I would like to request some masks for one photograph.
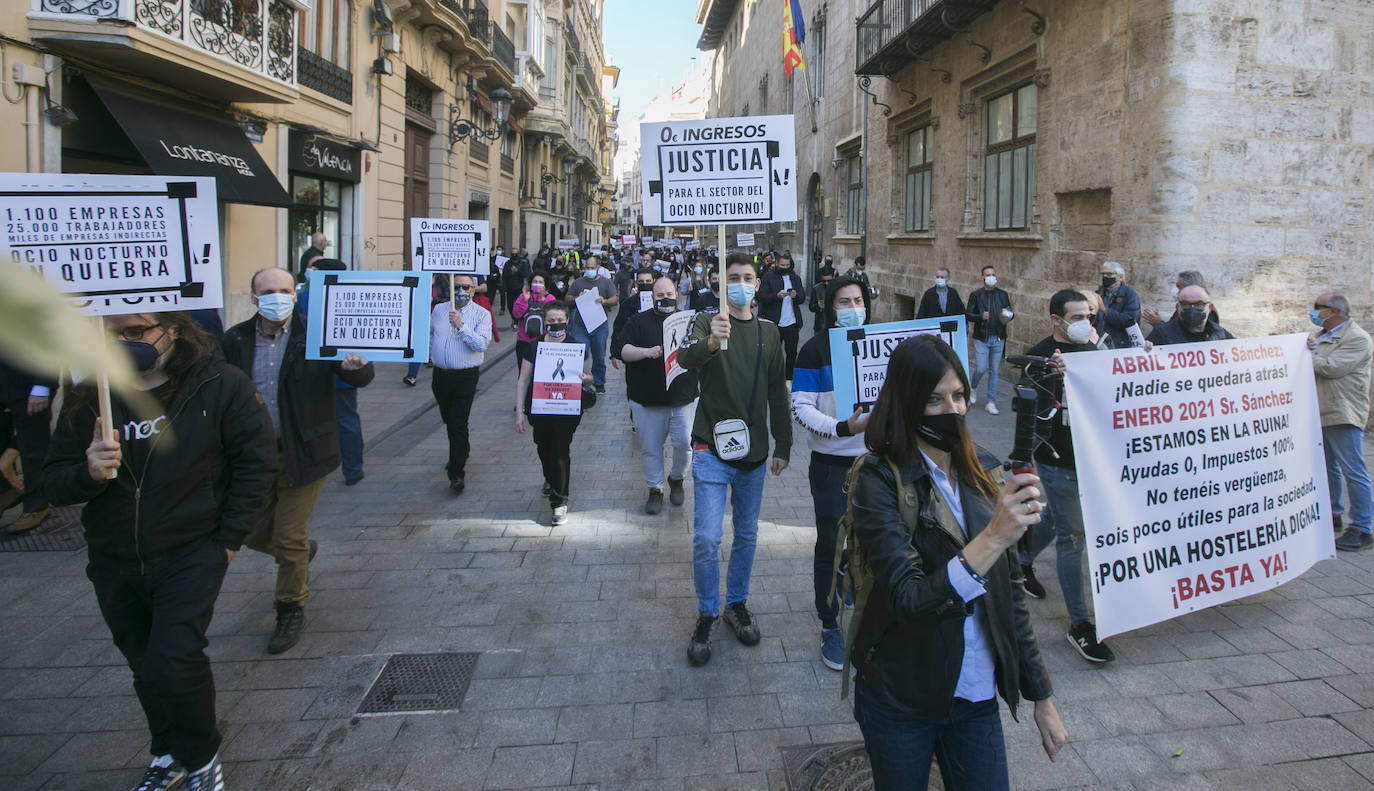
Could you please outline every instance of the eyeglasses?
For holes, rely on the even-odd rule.
[[[120,330],[111,330],[111,335],[123,341],[136,342],[141,340],[151,330],[161,326],[157,324],[126,327]]]
[[[1210,304],[1209,301],[1204,300],[1194,301],[1193,302],[1180,300],[1177,304],[1180,309],[1198,308],[1201,309],[1205,308]]]

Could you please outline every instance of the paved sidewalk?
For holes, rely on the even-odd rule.
[[[415,389],[402,385],[403,366],[386,365],[360,399],[368,445],[365,482],[347,489],[331,474],[311,525],[321,551],[313,565],[307,632],[298,646],[278,658],[263,653],[272,625],[272,564],[249,550],[236,557],[219,601],[209,650],[215,662],[227,784],[231,790],[530,788],[770,789],[783,787],[781,746],[859,739],[848,704],[839,699],[839,675],[820,664],[811,579],[813,524],[802,433],[789,470],[766,483],[751,598],[765,638],[747,649],[718,627],[715,656],[706,668],[689,668],[684,653],[695,616],[690,560],[692,499],[653,518],[641,513],[644,496],[620,373],[610,371],[609,392],[584,419],[575,439],[571,522],[553,529],[532,441],[513,432],[513,356],[484,372],[472,419],[474,452],[466,494],[454,498],[445,486],[446,441],[428,392],[428,368]],[[1107,667],[1090,667],[1068,646],[1051,551],[1036,566],[1051,596],[1030,606],[1071,742],[1056,765],[1043,757],[1027,706],[1019,723],[1004,715],[1015,788],[1366,788],[1374,777],[1374,552],[1340,556],[1280,589],[1110,640],[1120,659]],[[147,757],[142,715],[84,576],[84,551],[0,555],[0,790],[123,789],[132,785]],[[460,712],[355,718],[365,691],[392,652],[481,651],[476,672]],[[999,418],[976,409],[969,420],[980,442],[1002,454],[1010,447],[1012,418],[1004,386]]]

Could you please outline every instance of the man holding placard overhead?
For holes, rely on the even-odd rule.
[[[248,547],[273,556],[278,567],[275,592],[276,626],[267,648],[269,654],[280,654],[295,645],[303,631],[309,561],[316,548],[308,533],[308,523],[327,475],[340,465],[334,394],[334,375],[352,387],[365,387],[375,377],[374,365],[352,352],[340,361],[306,361],[306,322],[294,308],[297,295],[291,273],[277,267],[257,271],[249,284],[258,315],[227,330],[222,345],[226,359],[251,377],[269,413],[277,437],[278,473],[272,486],[268,516],[244,542]]]

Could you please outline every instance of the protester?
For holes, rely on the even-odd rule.
[[[249,375],[268,411],[278,442],[277,474],[269,489],[268,517],[243,541],[250,548],[273,556],[277,566],[275,593],[276,627],[266,650],[272,654],[282,653],[297,643],[305,625],[304,607],[308,598],[308,566],[316,546],[309,538],[308,525],[326,476],[340,465],[333,382],[335,374],[353,387],[365,387],[375,376],[373,364],[349,352],[342,361],[306,361],[306,327],[302,316],[294,310],[297,296],[291,274],[280,268],[260,269],[250,280],[251,299],[257,307],[257,315],[228,329],[222,344],[227,361]]]
[[[1043,599],[1047,593],[1034,574],[1033,561],[1052,540],[1055,544],[1057,573],[1070,622],[1068,641],[1085,660],[1098,663],[1114,661],[1115,655],[1106,644],[1098,641],[1087,598],[1083,561],[1085,534],[1070,426],[1066,423],[1067,409],[1061,406],[1049,420],[1049,442],[1036,448],[1035,460],[1046,502],[1041,522],[1029,528],[1027,541],[1022,543],[1019,556],[1025,593],[1033,598]],[[1049,306],[1052,334],[1026,350],[1027,355],[1053,359],[1060,364],[1065,354],[1096,350],[1087,297],[1076,290],[1062,290],[1052,295]],[[1059,403],[1064,401],[1062,380],[1054,397]]]
[[[13,535],[28,533],[41,526],[50,513],[50,505],[42,489],[37,483],[39,470],[49,450],[52,391],[56,386],[56,382],[31,373],[0,360],[0,410],[8,410],[11,417],[12,433],[6,430],[4,437],[8,445],[17,449],[23,469],[29,473],[29,479],[33,484],[18,492],[17,497],[22,506],[22,514],[6,528],[6,533]]]
[[[247,375],[214,356],[214,341],[184,313],[106,315],[105,327],[117,339],[140,376],[138,386],[160,410],[157,418],[133,411],[120,397],[111,399],[115,441],[103,440],[96,394],[89,384],[76,388],[59,419],[41,477],[43,490],[55,505],[85,504],[81,517],[88,546],[87,574],[109,632],[133,673],[133,686],[147,721],[153,758],[136,789],[182,788],[197,791],[224,791],[223,771],[217,754],[222,741],[216,718],[215,688],[206,634],[227,568],[247,535],[261,522],[272,492],[277,459],[271,420]],[[292,290],[291,274],[277,269],[287,290]],[[36,490],[40,474],[30,472]]]
[[[975,404],[978,384],[986,374],[988,380],[985,410],[990,414],[999,415],[996,399],[1000,364],[1004,351],[1006,335],[1006,323],[1012,319],[1013,313],[1008,293],[997,286],[998,282],[994,266],[984,266],[981,272],[984,284],[983,288],[974,290],[969,296],[965,315],[972,327],[975,351],[975,369],[969,393],[968,406]]]
[[[818,272],[817,282],[811,288],[807,302],[809,310],[814,314],[813,323],[813,332],[817,334],[822,333],[826,326],[826,292],[835,275],[833,268],[826,268],[822,267]]]
[[[534,363],[541,343],[572,343],[568,309],[562,305],[552,304],[545,309],[545,335],[533,344],[529,358],[521,360],[515,390],[515,421],[517,433],[524,434],[528,425],[532,431],[547,489],[552,513],[552,526],[562,526],[568,521],[571,463],[570,451],[573,438],[581,419],[581,415],[537,415],[532,413],[532,386]],[[585,366],[580,378],[584,385],[593,381],[592,375],[586,371]]]
[[[941,267],[936,270],[934,282],[934,286],[924,292],[916,314],[916,319],[964,315],[965,306],[957,291],[948,284],[950,273],[947,268]]]
[[[792,441],[783,348],[776,326],[755,316],[752,307],[758,282],[757,268],[745,254],[728,255],[725,268],[728,311],[696,316],[688,337],[677,353],[683,369],[698,371],[701,393],[692,430],[694,491],[693,576],[699,615],[687,650],[690,664],[704,665],[711,657],[711,634],[716,618],[722,615],[719,588],[719,554],[727,486],[730,490],[734,535],[726,580],[725,619],[743,645],[757,645],[761,633],[747,605],[766,461],[769,457],[768,437],[770,426],[774,444],[771,468],[776,477],[787,467]]]
[[[570,325],[573,341],[587,344],[591,355],[594,386],[598,395],[605,392],[607,346],[610,334],[609,321],[603,321],[593,329],[588,329],[586,322],[579,311],[574,308]],[[596,291],[595,301],[606,311],[618,304],[619,298],[612,279],[600,276],[601,268],[596,256],[587,258],[587,264],[581,275],[568,287],[565,298],[566,304],[571,307],[575,305],[577,297],[588,291]]]
[[[613,324],[610,356],[614,362],[620,359],[615,352],[617,341],[624,326],[632,317],[645,310],[641,299],[648,299],[651,303],[648,309],[652,311],[652,303],[655,279],[661,275],[655,274],[655,269],[641,268],[635,273],[634,284],[634,291],[624,295],[624,301],[618,309]]]
[[[821,625],[821,658],[826,667],[837,671],[843,668],[843,638],[839,623],[839,599],[832,591],[835,575],[834,558],[840,520],[846,509],[845,477],[855,458],[866,453],[863,436],[869,418],[860,409],[843,419],[837,417],[828,333],[820,331],[807,341],[799,353],[790,396],[793,418],[808,431],[811,453],[808,475],[815,513],[816,535],[813,563],[815,606]],[[850,277],[831,281],[822,312],[827,327],[855,327],[869,323],[862,284]]]
[[[346,486],[353,486],[364,480],[364,459],[365,445],[357,403],[357,389],[336,375],[334,381],[335,408],[342,472]],[[346,265],[338,259],[316,258],[311,261],[306,270],[333,271],[346,271]],[[297,288],[296,310],[308,320],[309,292],[307,279],[304,288]]]
[[[773,270],[762,278],[757,297],[760,317],[776,324],[785,348],[785,370],[787,381],[791,380],[796,358],[800,331],[802,327],[802,308],[806,298],[806,289],[793,267],[793,261],[790,255],[784,255],[777,259]]]
[[[1212,304],[1205,288],[1199,285],[1190,285],[1180,290],[1175,317],[1161,324],[1153,330],[1146,340],[1153,345],[1166,345],[1232,339],[1232,335],[1215,322],[1212,312]]]
[[[1101,286],[1098,293],[1103,297],[1105,309],[1102,315],[1106,333],[1110,335],[1115,348],[1129,348],[1134,345],[1130,335],[1130,328],[1136,328],[1141,318],[1141,310],[1139,298],[1135,291],[1125,284],[1125,269],[1120,263],[1113,261],[1105,261],[1101,268]]]
[[[694,371],[684,371],[675,378],[670,387],[667,383],[664,356],[671,350],[664,347],[663,321],[677,310],[677,292],[670,277],[664,276],[652,282],[653,309],[636,314],[616,336],[611,355],[625,362],[626,385],[632,420],[638,439],[645,482],[649,494],[644,507],[646,514],[656,515],[662,511],[664,495],[664,440],[669,440],[672,450],[671,467],[667,474],[670,503],[680,507],[685,501],[684,483],[691,447],[688,424],[692,403],[698,396],[697,377]]]
[[[1175,284],[1172,290],[1172,296],[1176,299],[1181,290],[1190,285],[1206,286],[1201,273],[1193,270],[1186,270],[1178,273]],[[1157,309],[1150,307],[1142,307],[1141,318],[1152,327],[1157,327],[1165,321]],[[1218,314],[1213,307],[1214,319],[1220,324],[1219,312]],[[1176,317],[1177,313],[1176,308],[1172,317]]]
[[[430,314],[430,358],[434,365],[432,391],[447,431],[449,450],[445,469],[450,490],[456,495],[464,493],[466,464],[470,453],[469,418],[478,383],[485,351],[492,341],[491,314],[472,298],[473,280],[470,275],[455,275],[453,301],[436,304]]]
[[[512,312],[512,329],[518,329],[518,324],[512,308],[524,290],[525,284],[532,272],[526,249],[520,247],[507,262],[503,271],[502,279],[504,298],[504,305]]]
[[[718,311],[720,307],[720,274],[714,267],[707,271],[705,286],[694,291],[688,295],[687,308],[698,312],[713,311]]]
[[[971,386],[954,351],[940,339],[927,335],[907,339],[892,353],[885,382],[870,418],[866,441],[872,453],[862,465],[850,499],[854,529],[874,580],[850,655],[856,674],[854,711],[870,759],[875,789],[926,788],[932,753],[939,762],[943,784],[950,789],[1006,789],[1009,785],[1006,752],[996,697],[1000,693],[1014,716],[1022,696],[1034,702],[1034,717],[1045,750],[1052,761],[1068,739],[1052,700],[1050,679],[1041,660],[1025,603],[1014,547],[1026,529],[1040,521],[1039,480],[1032,474],[1013,475],[998,490],[999,460],[973,444],[964,421]],[[915,498],[913,512],[920,515],[921,527],[906,524],[898,500]]]
[[[855,257],[853,265],[845,274],[845,276],[858,281],[864,287],[866,294],[866,305],[872,306],[878,295],[878,290],[872,287],[866,269],[866,257],[862,255]],[[830,256],[826,256],[826,261],[828,266],[831,260]]]
[[[298,270],[302,272],[306,271],[311,261],[316,258],[324,257],[330,244],[328,237],[323,233],[318,231],[311,234],[310,238],[311,244],[307,249],[303,251],[299,259]]]
[[[516,322],[516,352],[517,360],[528,359],[532,343],[543,335],[544,327],[544,313],[548,304],[557,300],[548,289],[549,274],[543,270],[534,270],[530,275],[528,284],[514,302],[511,313]]]
[[[1310,322],[1317,327],[1308,335],[1307,346],[1312,352],[1334,529],[1340,531],[1343,521],[1342,480],[1350,499],[1349,524],[1335,541],[1336,549],[1348,551],[1367,550],[1374,542],[1371,532],[1371,518],[1374,514],[1371,499],[1371,485],[1362,449],[1364,427],[1369,417],[1370,403],[1371,356],[1374,351],[1369,334],[1351,319],[1349,302],[1342,294],[1326,293],[1318,297],[1309,311]]]

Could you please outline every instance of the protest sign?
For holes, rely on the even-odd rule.
[[[426,218],[410,218],[413,270],[487,276],[489,272],[490,222],[485,220]]]
[[[596,301],[599,296],[597,289],[591,289],[583,293],[574,299],[577,314],[587,332],[592,332],[606,322],[606,314],[603,306]]]
[[[531,415],[580,415],[583,362],[587,346],[579,343],[562,343],[540,342],[537,347],[532,380]]]
[[[222,308],[223,302],[216,182],[212,177],[2,173],[0,177],[0,215],[5,219],[4,241],[12,263],[32,268],[84,314],[104,315]]]
[[[309,301],[306,343],[306,360],[341,360],[349,352],[361,354],[371,361],[395,361],[418,362],[428,359],[429,343],[430,274],[421,272],[327,271],[312,270],[307,272]]]
[[[509,257],[501,255],[497,255],[494,259],[493,263],[498,272],[504,274],[504,268],[506,264],[510,259]]]
[[[636,234],[621,234],[620,240],[623,245],[628,247],[638,244],[638,238]]]
[[[1312,362],[1302,334],[1157,347],[1150,353],[1134,349],[1076,353],[1069,357],[1066,382],[1098,637],[1110,636],[1276,587],[1335,554]]]
[[[665,368],[666,385],[670,385],[684,370],[677,361],[677,356],[680,345],[686,339],[697,311],[687,310],[681,310],[673,313],[664,320],[662,330],[663,334],[662,355]]]
[[[737,247],[742,248],[751,248],[755,246],[755,234],[751,233],[737,233]]]
[[[829,332],[836,415],[846,418],[858,408],[868,411],[875,403],[885,380],[890,355],[902,341],[917,335],[928,334],[936,335],[952,347],[967,373],[969,369],[964,316],[909,320],[849,328],[831,328]]]
[[[559,239],[556,243],[556,249],[561,250],[571,250],[580,247],[580,241],[576,238],[568,238],[566,239]]]
[[[654,305],[653,295],[652,291],[639,291],[638,296],[639,300],[637,312],[641,312],[652,309]]]
[[[775,115],[648,123],[641,124],[641,149],[644,225],[708,225],[796,221],[796,158],[792,115]]]

